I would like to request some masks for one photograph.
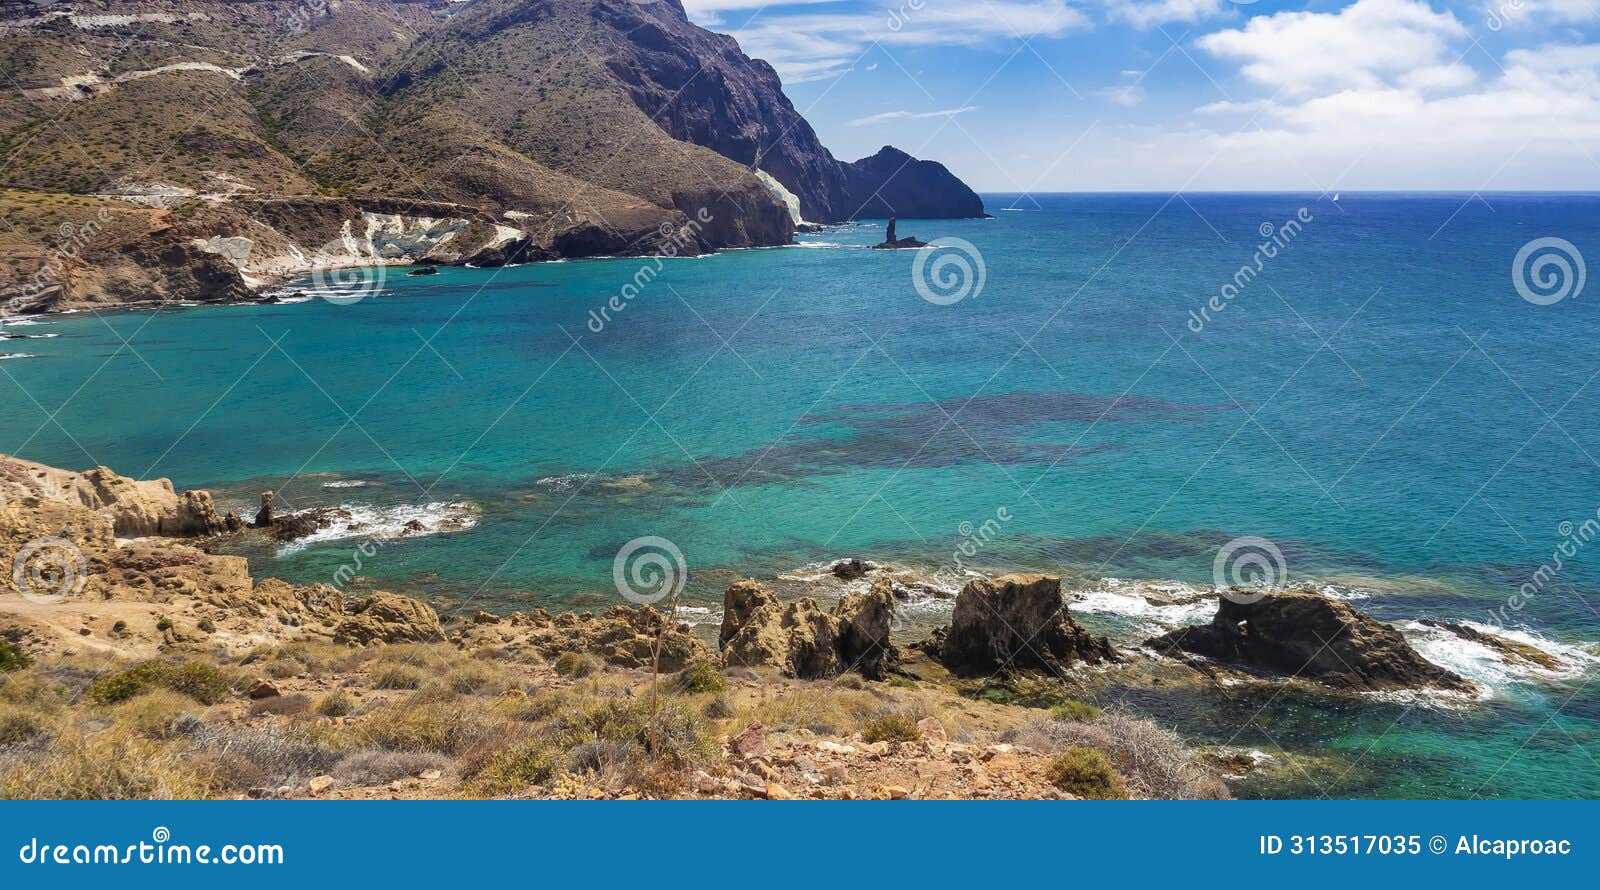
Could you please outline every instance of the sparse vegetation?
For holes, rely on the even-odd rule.
[[[554,664],[555,671],[562,676],[577,678],[588,677],[597,670],[597,666],[593,659],[581,653],[573,652],[565,652],[558,657]]]
[[[0,641],[0,672],[9,672],[21,670],[31,665],[34,660],[16,645],[10,642]]]
[[[96,680],[85,689],[85,697],[96,703],[106,705],[122,702],[154,689],[163,688],[188,696],[204,704],[216,704],[224,699],[232,685],[232,679],[217,667],[197,662],[188,662],[173,664],[152,661]]]

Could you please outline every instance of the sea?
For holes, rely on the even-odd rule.
[[[1345,194],[987,194],[991,220],[898,220],[898,233],[932,243],[921,250],[879,250],[884,221],[863,221],[800,235],[795,246],[691,257],[576,260],[411,276],[407,266],[325,271],[275,289],[279,303],[72,314],[8,322],[0,336],[0,450],[28,459],[210,489],[221,508],[252,516],[265,490],[281,509],[343,507],[325,529],[288,545],[253,536],[230,545],[258,575],[412,594],[453,612],[608,608],[681,587],[685,618],[714,633],[724,587],[738,576],[763,579],[787,596],[838,597],[832,562],[857,557],[895,570],[908,595],[897,632],[908,640],[948,619],[952,595],[970,577],[1028,570],[1062,575],[1074,619],[1132,648],[1166,628],[1209,620],[1220,584],[1311,586],[1401,628],[1421,654],[1479,683],[1480,697],[1324,694],[1301,684],[1102,690],[1098,703],[1150,716],[1198,744],[1226,746],[1263,765],[1232,783],[1237,796],[1432,798],[1600,797],[1600,347],[1600,282],[1588,282],[1584,258],[1600,259],[1600,194]],[[1544,649],[1550,665],[1511,658],[1425,621],[1463,623]]]

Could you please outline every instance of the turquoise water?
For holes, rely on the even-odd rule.
[[[1209,583],[1219,546],[1244,534],[1272,540],[1293,579],[1327,581],[1368,592],[1358,606],[1388,618],[1486,619],[1567,540],[1561,523],[1582,524],[1600,505],[1599,283],[1549,306],[1523,300],[1513,282],[1513,258],[1530,239],[1556,235],[1600,257],[1600,196],[1343,195],[1338,203],[1315,195],[987,195],[993,221],[901,221],[900,234],[967,239],[983,260],[983,289],[947,306],[922,299],[913,281],[917,252],[861,250],[882,237],[880,225],[842,227],[803,237],[806,246],[664,261],[592,260],[411,277],[389,269],[377,295],[348,305],[311,302],[61,318],[16,330],[60,336],[0,344],[37,358],[0,362],[0,449],[49,463],[171,478],[244,510],[268,487],[292,507],[349,504],[392,518],[462,506],[476,524],[467,530],[387,541],[358,567],[366,583],[423,595],[449,608],[590,607],[619,601],[610,576],[618,548],[643,534],[670,538],[690,566],[689,598],[712,605],[735,573],[769,577],[851,554],[937,568],[963,540],[962,531],[1005,514],[975,565]],[[1501,683],[1492,701],[1465,710],[1279,699],[1198,701],[1130,693],[1128,701],[1201,738],[1344,757],[1339,768],[1260,792],[1384,796],[1600,796],[1600,700],[1584,675],[1562,681]],[[1577,549],[1509,619],[1546,639],[1580,646],[1600,640],[1600,553]],[[284,552],[246,547],[258,573],[322,582],[353,561],[354,538]],[[1251,258],[1270,226],[1298,218],[1302,229],[1201,326],[1190,320]],[[636,279],[639,292],[596,333],[589,316]]]

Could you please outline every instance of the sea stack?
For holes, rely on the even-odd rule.
[[[891,217],[888,222],[885,241],[874,246],[874,249],[900,249],[919,248],[929,246],[925,243],[912,236],[907,236],[903,238],[896,239],[896,218]]]

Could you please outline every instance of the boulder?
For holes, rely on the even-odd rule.
[[[249,688],[247,694],[250,699],[257,700],[282,696],[281,691],[277,685],[271,681],[265,678],[256,680]]]
[[[900,657],[889,639],[895,612],[895,599],[891,582],[887,579],[879,579],[868,592],[847,594],[832,613],[838,619],[838,643],[840,655],[847,669],[853,669],[869,679],[884,679],[898,663]]]
[[[331,528],[336,522],[349,523],[353,518],[353,514],[347,509],[340,507],[321,507],[283,515],[278,515],[270,520],[271,535],[275,540],[287,543],[309,536],[320,530]]]
[[[893,596],[887,581],[880,582],[868,593],[847,595],[831,613],[823,612],[810,597],[785,604],[752,580],[739,580],[725,592],[723,623],[718,637],[725,666],[774,666],[786,675],[805,679],[828,678],[853,669],[870,678],[881,679],[895,668],[899,656],[889,641],[889,629],[893,614]]]
[[[1475,691],[1471,682],[1422,658],[1396,629],[1352,608],[1348,603],[1304,590],[1268,593],[1252,603],[1223,597],[1210,624],[1182,628],[1148,641],[1147,645],[1165,655],[1188,653],[1275,674],[1305,678],[1331,687],[1361,690],[1432,688],[1463,692]]]
[[[436,612],[426,604],[414,599],[381,591],[352,605],[333,633],[333,642],[351,645],[368,645],[376,643],[426,642],[442,642],[445,637]]]
[[[1039,669],[1057,672],[1076,662],[1100,663],[1118,658],[1107,637],[1093,635],[1075,623],[1063,602],[1059,578],[1037,574],[1013,574],[994,579],[976,579],[968,583],[956,599],[951,624],[938,645],[938,659],[954,673],[968,675]]]
[[[835,562],[830,568],[831,573],[836,577],[843,580],[853,580],[861,578],[867,574],[869,569],[866,563],[858,558],[847,558]]]

